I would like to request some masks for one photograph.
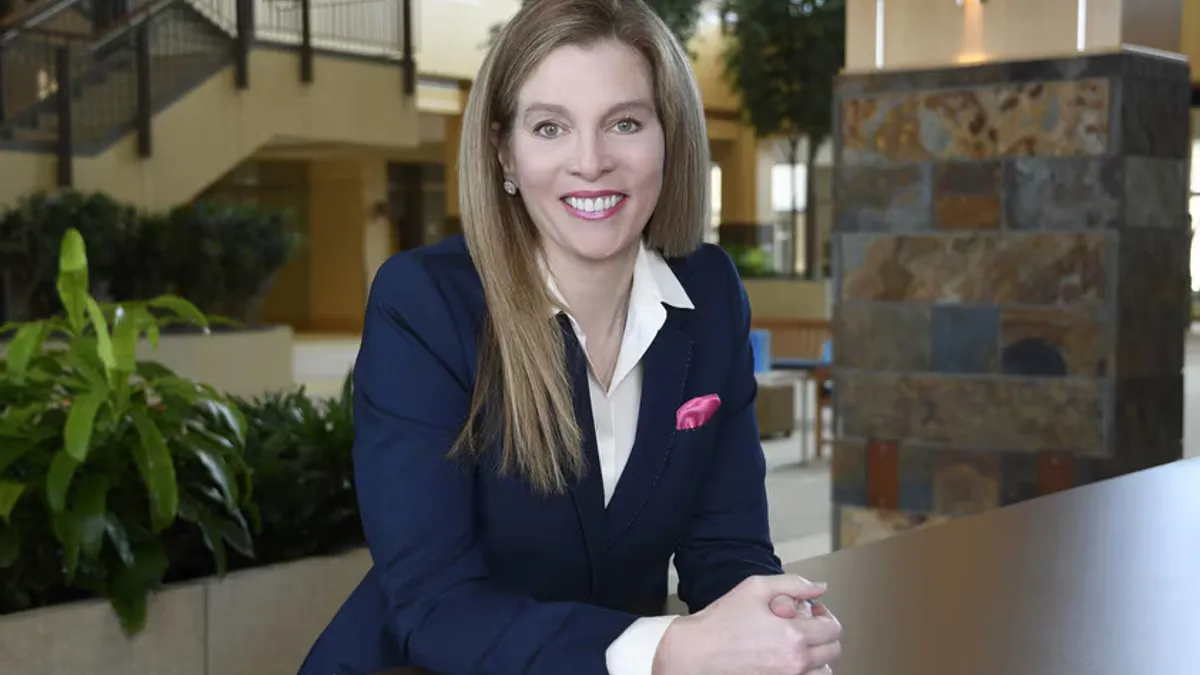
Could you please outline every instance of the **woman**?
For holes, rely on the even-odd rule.
[[[482,67],[466,108],[459,166],[464,237],[396,256],[382,267],[372,288],[361,350],[355,367],[356,479],[365,531],[375,565],[309,653],[303,675],[370,673],[397,666],[416,666],[437,674],[656,675],[825,673],[839,650],[840,625],[816,600],[822,587],[783,573],[768,534],[764,458],[757,434],[747,298],[730,260],[719,248],[699,244],[707,219],[709,162],[702,107],[686,54],[641,0],[533,0],[512,19]],[[672,554],[689,616],[662,617]]]

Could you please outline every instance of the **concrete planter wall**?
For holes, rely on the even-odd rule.
[[[237,396],[253,397],[267,392],[293,388],[294,382],[293,350],[294,336],[291,326],[272,326],[259,329],[184,335],[163,335],[156,352],[145,340],[139,345],[138,354],[139,359],[151,359],[162,363],[180,375],[212,386],[218,390]]]
[[[294,333],[290,326],[272,326],[256,329],[198,334],[168,334],[161,337],[157,351],[144,339],[138,344],[138,359],[158,361],[182,376],[208,384],[223,392],[249,398],[268,392],[292,388],[295,384],[293,358]],[[7,341],[0,341],[0,359],[5,355]]]
[[[365,548],[337,556],[311,558],[290,563],[236,572],[222,579],[210,578],[168,588],[151,600],[147,630],[132,638],[125,637],[108,603],[98,600],[46,608],[0,617],[0,673],[25,673],[43,675],[131,675],[295,675],[314,640],[369,569],[371,561]]]

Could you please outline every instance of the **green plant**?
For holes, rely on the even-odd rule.
[[[274,393],[239,403],[247,420],[247,462],[252,467],[255,483],[255,506],[252,512],[257,534],[256,546],[257,562],[265,564],[339,552],[364,544],[353,485],[352,449],[354,437],[351,376],[346,376],[340,396],[324,401],[314,401],[303,388],[296,391]]]
[[[10,320],[25,321],[49,316],[61,310],[55,286],[60,242],[68,229],[77,229],[93,248],[89,291],[103,299],[110,299],[113,293],[112,284],[130,262],[124,251],[128,239],[139,224],[139,213],[102,193],[82,193],[69,190],[57,193],[34,193],[24,198],[13,208],[0,215],[0,268],[9,299],[8,313]]]
[[[250,491],[249,475],[244,460],[245,422],[237,406],[209,387],[177,376],[159,363],[137,360],[136,347],[142,336],[155,346],[162,326],[179,320],[206,327],[206,317],[182,297],[162,296],[147,301],[102,305],[89,292],[89,268],[81,232],[68,228],[62,241],[56,291],[66,314],[38,321],[0,327],[0,333],[16,330],[0,366],[0,586],[0,610],[9,611],[90,594],[108,598],[126,632],[135,633],[145,625],[148,596],[161,583],[169,565],[167,539],[183,526],[200,532],[219,572],[226,568],[226,546],[248,556],[254,553],[243,510]]]
[[[290,215],[280,210],[252,205],[197,203],[178,207],[166,216],[175,292],[192,300],[204,313],[226,317],[246,325],[258,322],[260,308],[274,278],[299,247],[301,238],[292,226]]]

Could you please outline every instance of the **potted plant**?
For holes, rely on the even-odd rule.
[[[176,296],[160,296],[146,301],[101,304],[89,292],[89,267],[82,234],[70,227],[62,240],[56,291],[65,313],[40,320],[3,326],[0,332],[16,332],[0,365],[0,585],[0,612],[93,595],[108,598],[126,633],[137,633],[145,624],[148,597],[167,574],[169,543],[178,531],[199,531],[218,571],[225,569],[227,547],[249,557],[254,552],[244,513],[251,478],[244,462],[245,422],[236,404],[210,387],[177,376],[159,363],[136,359],[136,344],[142,336],[155,344],[163,327],[180,321],[204,328],[208,320],[194,305]]]

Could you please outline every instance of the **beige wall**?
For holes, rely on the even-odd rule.
[[[141,159],[136,156],[136,138],[132,133],[96,157],[75,158],[75,187],[84,190],[103,190],[117,198],[147,209],[164,209],[188,201],[270,141],[278,137],[314,141],[400,149],[418,146],[419,138],[416,104],[404,94],[397,66],[367,60],[321,56],[315,59],[315,81],[309,84],[299,82],[296,53],[271,49],[256,49],[250,58],[250,88],[242,92],[235,88],[232,67],[222,70],[154,118],[152,158]],[[55,187],[55,160],[48,154],[0,151],[0,205],[10,204],[27,192]]]
[[[873,70],[877,65],[877,49],[881,47],[883,68],[901,68],[1058,55],[1077,53],[1081,41],[1084,49],[1095,52],[1115,49],[1124,43],[1179,53],[1184,1],[1193,5],[1196,0],[1089,0],[1082,4],[1077,0],[965,0],[962,8],[953,0],[848,0],[847,21],[847,71]],[[1087,7],[1081,36],[1079,7]],[[878,40],[882,26],[882,45]]]

